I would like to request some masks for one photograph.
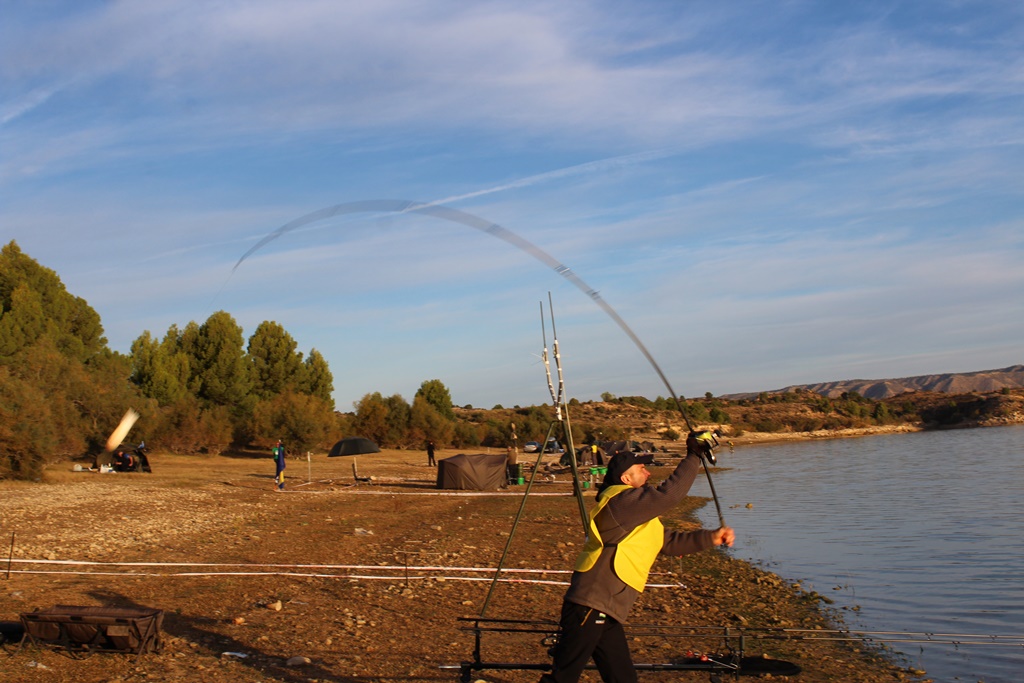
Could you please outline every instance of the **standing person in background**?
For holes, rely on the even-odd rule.
[[[278,490],[284,490],[284,476],[286,451],[282,441],[280,439],[272,450],[276,468],[275,482],[276,481]]]
[[[682,532],[666,529],[659,518],[685,498],[699,470],[701,459],[700,453],[689,453],[665,481],[656,487],[646,484],[651,474],[645,466],[654,460],[651,454],[623,451],[614,454],[609,463],[607,473],[598,491],[596,504],[590,512],[587,539],[578,559],[562,605],[559,639],[554,649],[552,671],[541,676],[540,683],[576,683],[592,656],[604,683],[635,683],[637,679],[623,626],[635,600],[645,588],[649,572],[658,554],[680,556],[720,545],[732,546],[735,536],[733,530],[725,525],[719,529]]]
[[[428,466],[436,466],[435,453],[435,444],[431,439],[427,444]]]

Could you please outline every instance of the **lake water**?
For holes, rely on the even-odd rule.
[[[894,631],[1019,636],[1024,628],[1024,427],[1012,426],[738,447],[733,453],[723,447],[718,454],[719,466],[731,469],[712,474],[727,523],[736,529],[738,539],[732,553],[834,600],[848,627],[868,631]],[[1024,647],[1018,646],[899,645],[906,665],[924,669],[937,682],[1019,683],[1024,680]],[[712,503],[700,511],[705,527],[717,526],[717,516]],[[711,496],[705,480],[700,476],[691,493]]]

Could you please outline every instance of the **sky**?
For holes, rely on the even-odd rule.
[[[0,244],[12,241],[98,311],[111,349],[125,353],[146,330],[157,337],[222,310],[232,314],[247,339],[265,319],[282,324],[305,354],[316,348],[333,372],[336,407],[345,411],[369,392],[412,398],[423,381],[440,378],[458,406],[539,405],[551,401],[541,352],[558,337],[565,399],[596,400],[603,394],[669,396],[669,389],[629,333],[552,262],[565,267],[625,322],[679,396],[765,391],[795,384],[995,369],[1024,362],[1024,5],[1014,1],[718,2],[452,2],[293,0],[100,2],[54,1],[0,3]],[[395,210],[423,205],[462,212],[493,232],[423,211]],[[534,246],[521,250],[498,234]]]

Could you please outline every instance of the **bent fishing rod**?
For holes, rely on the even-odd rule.
[[[600,294],[577,275],[570,268],[536,245],[504,227],[476,215],[436,203],[381,199],[350,202],[327,207],[300,217],[280,227],[263,238],[240,257],[232,269],[232,275],[244,261],[267,244],[289,232],[309,224],[335,217],[360,213],[410,213],[430,216],[476,229],[499,239],[523,251],[549,267],[585,294],[609,316],[630,339],[647,360],[668,391],[691,433],[695,430],[683,405],[660,366],[637,335]],[[721,526],[726,526],[720,504],[705,457],[699,456],[701,460]]]

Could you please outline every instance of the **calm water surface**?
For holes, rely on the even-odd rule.
[[[1010,635],[1024,633],[1024,426],[974,429],[742,447],[719,452],[719,465],[730,469],[712,475],[727,522],[737,530],[735,554],[835,600],[847,626],[861,630]],[[1024,647],[928,645],[903,645],[904,664],[924,669],[936,681],[1024,682]],[[705,526],[718,526],[714,506],[709,504],[701,514]],[[702,477],[691,491],[697,495],[711,495]]]

